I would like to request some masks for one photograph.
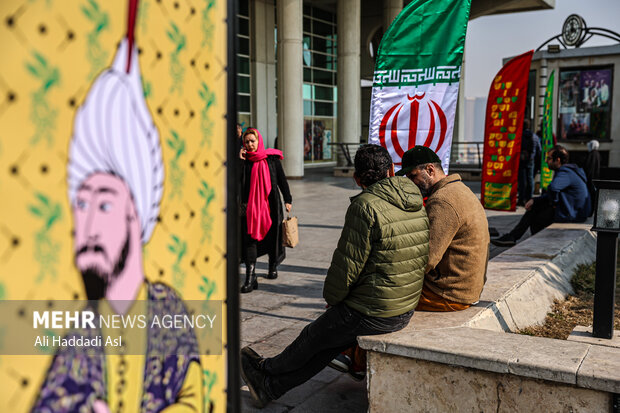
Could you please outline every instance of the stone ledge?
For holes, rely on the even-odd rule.
[[[359,337],[360,347],[371,351],[439,363],[561,383],[597,390],[620,393],[620,349],[600,347],[589,343],[557,340],[505,333],[542,322],[554,299],[561,299],[571,291],[570,278],[576,265],[594,261],[596,238],[589,230],[589,224],[554,224],[545,230],[499,255],[489,262],[487,282],[479,303],[462,312],[446,313],[416,312],[409,326],[399,332],[383,335]],[[615,357],[614,362],[603,368],[604,363]]]
[[[572,332],[567,339],[567,340],[610,347],[619,348],[620,350],[620,331],[616,330],[614,332],[612,339],[606,339],[593,337],[592,332],[592,326],[587,327],[583,326],[576,326]]]
[[[403,357],[497,373],[512,374],[518,376],[574,385],[595,390],[620,393],[620,349],[576,342],[505,333],[466,327],[457,327],[432,330],[414,331],[406,340],[402,338],[397,339],[391,338],[391,334],[359,337],[359,345],[366,350]]]

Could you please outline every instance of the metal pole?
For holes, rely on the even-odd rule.
[[[596,271],[595,280],[594,312],[593,319],[593,336],[599,338],[611,339],[613,335],[614,323],[616,273],[618,242],[618,234],[609,232],[597,231]]]

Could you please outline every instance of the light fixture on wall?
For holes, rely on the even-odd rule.
[[[597,187],[596,195],[593,231],[597,232],[596,263],[593,329],[593,337],[611,339],[613,335],[615,299],[618,240],[620,232],[620,181],[602,180],[594,180],[593,184]]]
[[[549,44],[547,47],[547,52],[550,53],[559,53],[560,51],[560,45],[556,44]]]

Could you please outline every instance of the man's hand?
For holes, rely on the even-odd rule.
[[[527,201],[525,205],[525,209],[528,211],[531,210],[532,207],[534,203],[534,201],[535,200],[531,199]]]
[[[285,206],[287,213],[291,211],[292,206],[293,205],[289,203],[285,203]]]

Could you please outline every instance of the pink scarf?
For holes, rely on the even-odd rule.
[[[274,149],[265,149],[262,136],[258,130],[250,128],[256,136],[258,141],[258,149],[254,152],[246,152],[246,159],[254,164],[251,172],[249,197],[247,207],[247,220],[248,234],[254,239],[260,241],[264,239],[272,224],[268,199],[268,196],[272,188],[269,169],[266,159],[268,155],[276,155],[283,159],[282,151]]]

